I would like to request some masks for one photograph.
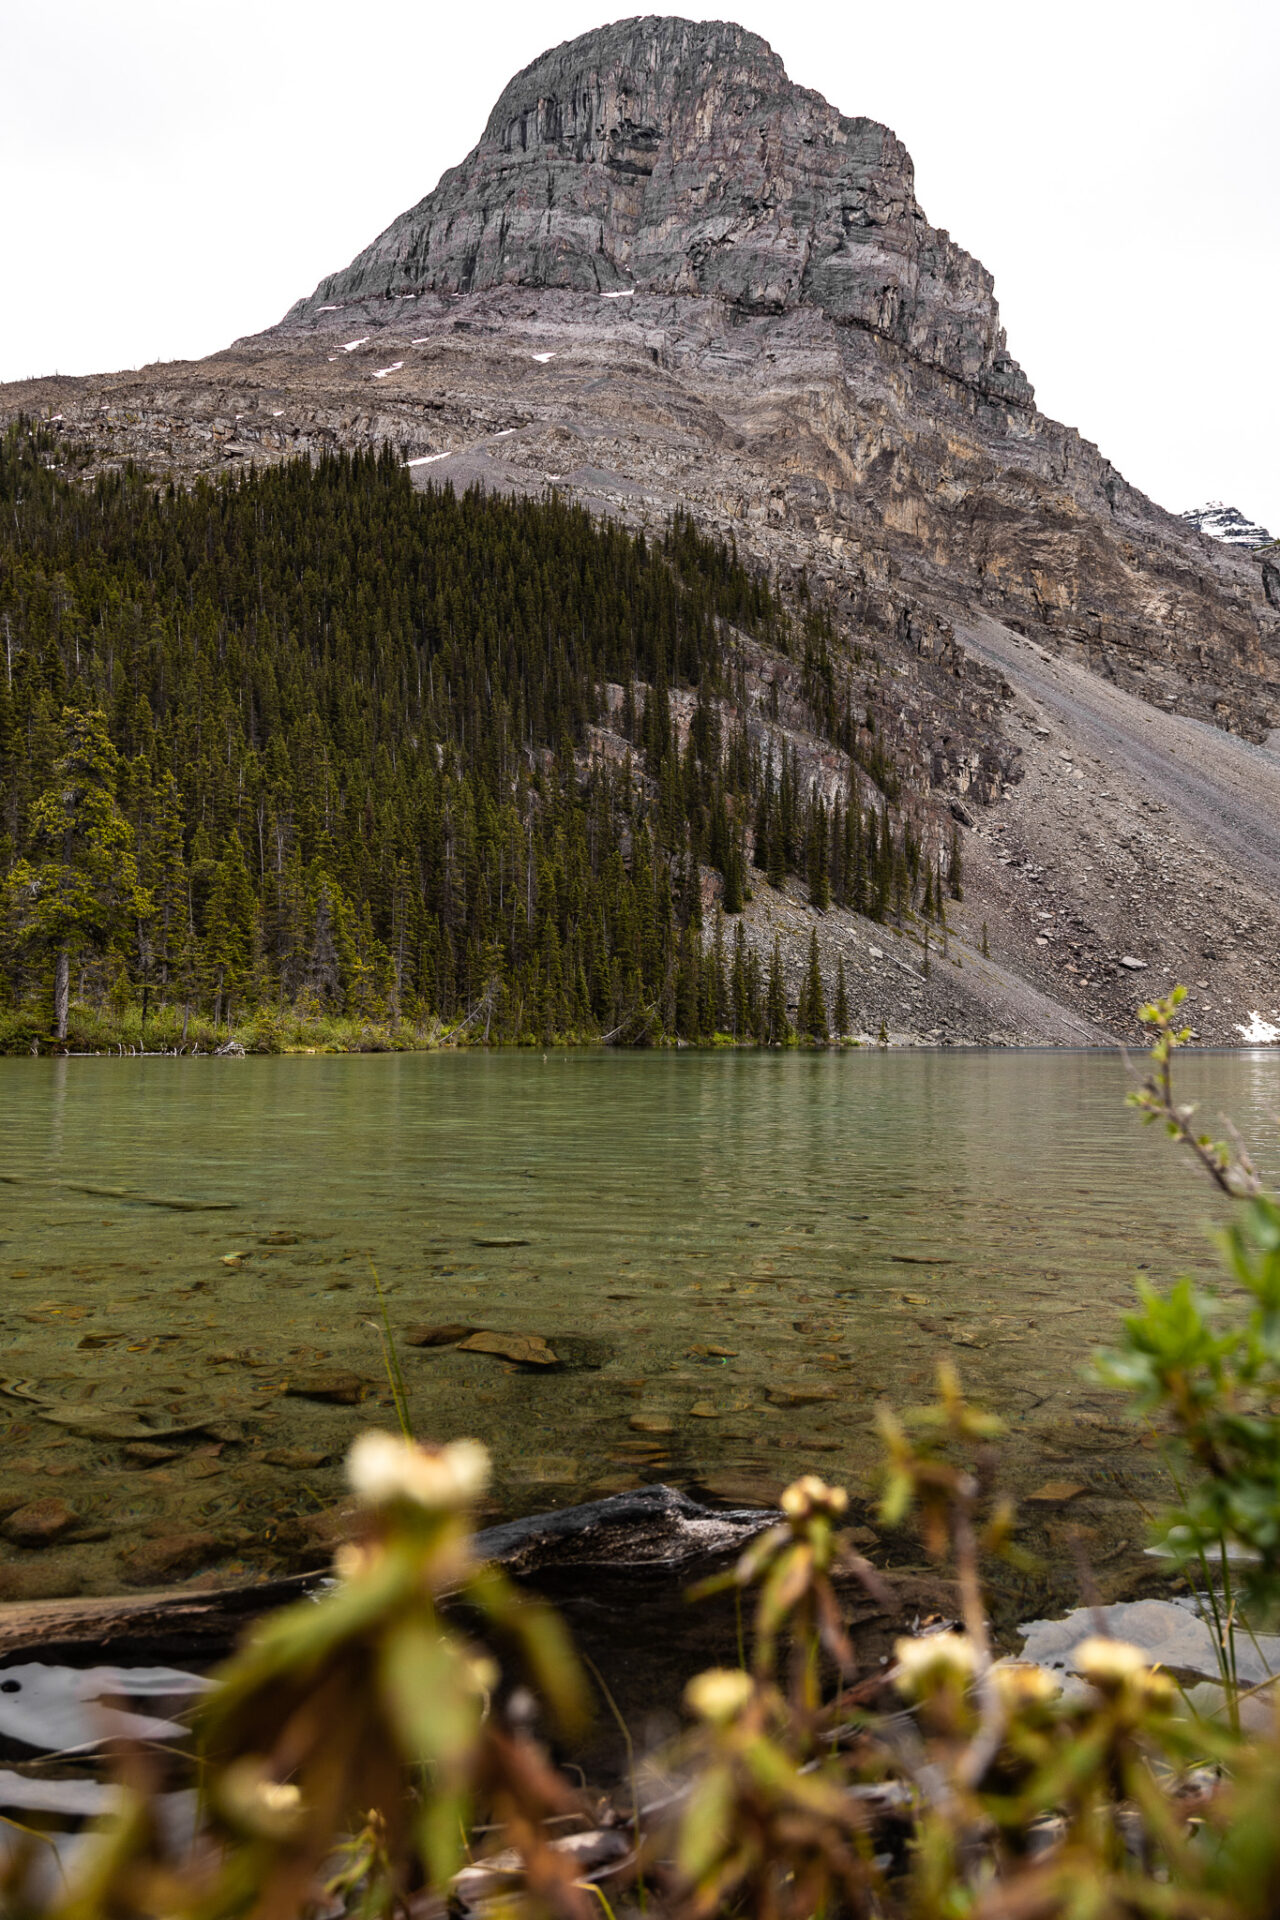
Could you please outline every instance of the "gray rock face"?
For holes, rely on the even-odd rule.
[[[292,310],[290,321],[337,302],[430,292],[473,294],[496,286],[555,287],[625,299],[633,291],[716,297],[749,314],[778,314],[807,303],[840,322],[870,330],[984,394],[1030,407],[1033,391],[1006,349],[990,274],[928,221],[915,199],[911,158],[890,130],[866,118],[846,118],[815,93],[795,86],[766,42],[734,24],[647,16],[599,29],[545,54],[509,82],[473,152],[353,261]]]

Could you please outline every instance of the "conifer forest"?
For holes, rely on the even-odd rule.
[[[745,941],[738,916],[751,889],[800,876],[814,906],[846,905],[872,917],[937,915],[960,884],[958,854],[926,831],[927,811],[881,748],[869,675],[803,579],[777,587],[682,515],[648,537],[564,503],[416,489],[394,450],[302,460],[180,489],[130,469],[81,478],[63,440],[21,421],[0,442],[0,1042],[21,1053],[127,1030],[149,1045],[179,1045],[198,1033],[273,1051],[299,1032],[343,1031],[354,1045],[415,1045],[445,1036],[493,1043],[823,1040],[848,1026],[842,981],[824,983],[814,955],[798,1009],[787,1005],[779,967]],[[806,726],[847,768],[839,792],[804,777],[758,668],[774,658],[802,671]]]

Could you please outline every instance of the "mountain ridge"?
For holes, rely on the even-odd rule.
[[[554,48],[508,84],[473,152],[354,261],[270,328],[202,361],[91,379],[24,382],[0,390],[0,411],[61,415],[58,431],[87,445],[99,471],[131,459],[177,480],[340,449],[398,448],[416,485],[476,486],[521,498],[553,490],[627,526],[658,530],[683,511],[780,582],[806,577],[830,613],[844,658],[862,661],[885,737],[942,811],[955,806],[964,843],[969,953],[988,925],[992,958],[1071,1021],[957,1022],[956,1033],[1061,1039],[1083,1018],[1102,1036],[1122,1030],[1138,994],[1167,973],[1205,983],[1195,1015],[1205,1036],[1229,1042],[1255,1006],[1273,1012],[1280,941],[1271,823],[1280,813],[1280,572],[1266,555],[1227,545],[1141,496],[1081,434],[1042,415],[1003,341],[990,273],[924,220],[901,142],[792,85],[765,43],[721,23],[732,57],[712,63],[661,51],[713,27],[646,16]],[[805,778],[848,784],[848,764],[813,742]],[[800,909],[764,894],[783,942],[808,938]],[[563,76],[588,75],[581,125],[562,113]],[[695,164],[707,172],[713,205],[696,206]],[[889,1021],[910,1028],[913,986]]]

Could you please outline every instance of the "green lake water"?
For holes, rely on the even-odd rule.
[[[587,1052],[264,1059],[0,1061],[0,1511],[58,1498],[74,1515],[48,1545],[0,1541],[0,1597],[71,1593],[316,1564],[342,1486],[341,1453],[362,1424],[393,1424],[377,1323],[376,1266],[420,1437],[480,1436],[494,1453],[494,1512],[513,1515],[659,1479],[720,1499],[765,1499],[804,1469],[863,1487],[877,1457],[875,1410],[920,1401],[943,1354],[1010,1425],[1007,1480],[1024,1497],[1053,1482],[1080,1486],[1068,1511],[1099,1561],[1139,1548],[1158,1469],[1112,1397],[1086,1378],[1089,1351],[1109,1338],[1141,1265],[1155,1278],[1216,1273],[1205,1225],[1220,1211],[1202,1176],[1124,1107],[1124,1071],[1113,1055],[1078,1053],[634,1054]],[[1232,1115],[1273,1173],[1280,1054],[1230,1054],[1180,1060],[1182,1094]],[[407,1329],[442,1323],[545,1339],[560,1365],[533,1369],[481,1351],[405,1345]],[[1032,1500],[1029,1524],[1052,1537],[1064,1512]]]

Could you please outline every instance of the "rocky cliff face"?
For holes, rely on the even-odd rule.
[[[470,294],[498,286],[569,289],[621,298],[634,291],[719,298],[740,314],[776,314],[810,303],[841,324],[866,328],[976,389],[1029,407],[1032,389],[1006,349],[989,273],[925,220],[915,199],[911,158],[890,130],[866,118],[847,119],[818,95],[794,86],[766,42],[735,25],[646,16],[601,29],[543,55],[507,85],[474,152],[340,273],[330,276],[288,316],[295,321],[349,300],[438,292]]]

